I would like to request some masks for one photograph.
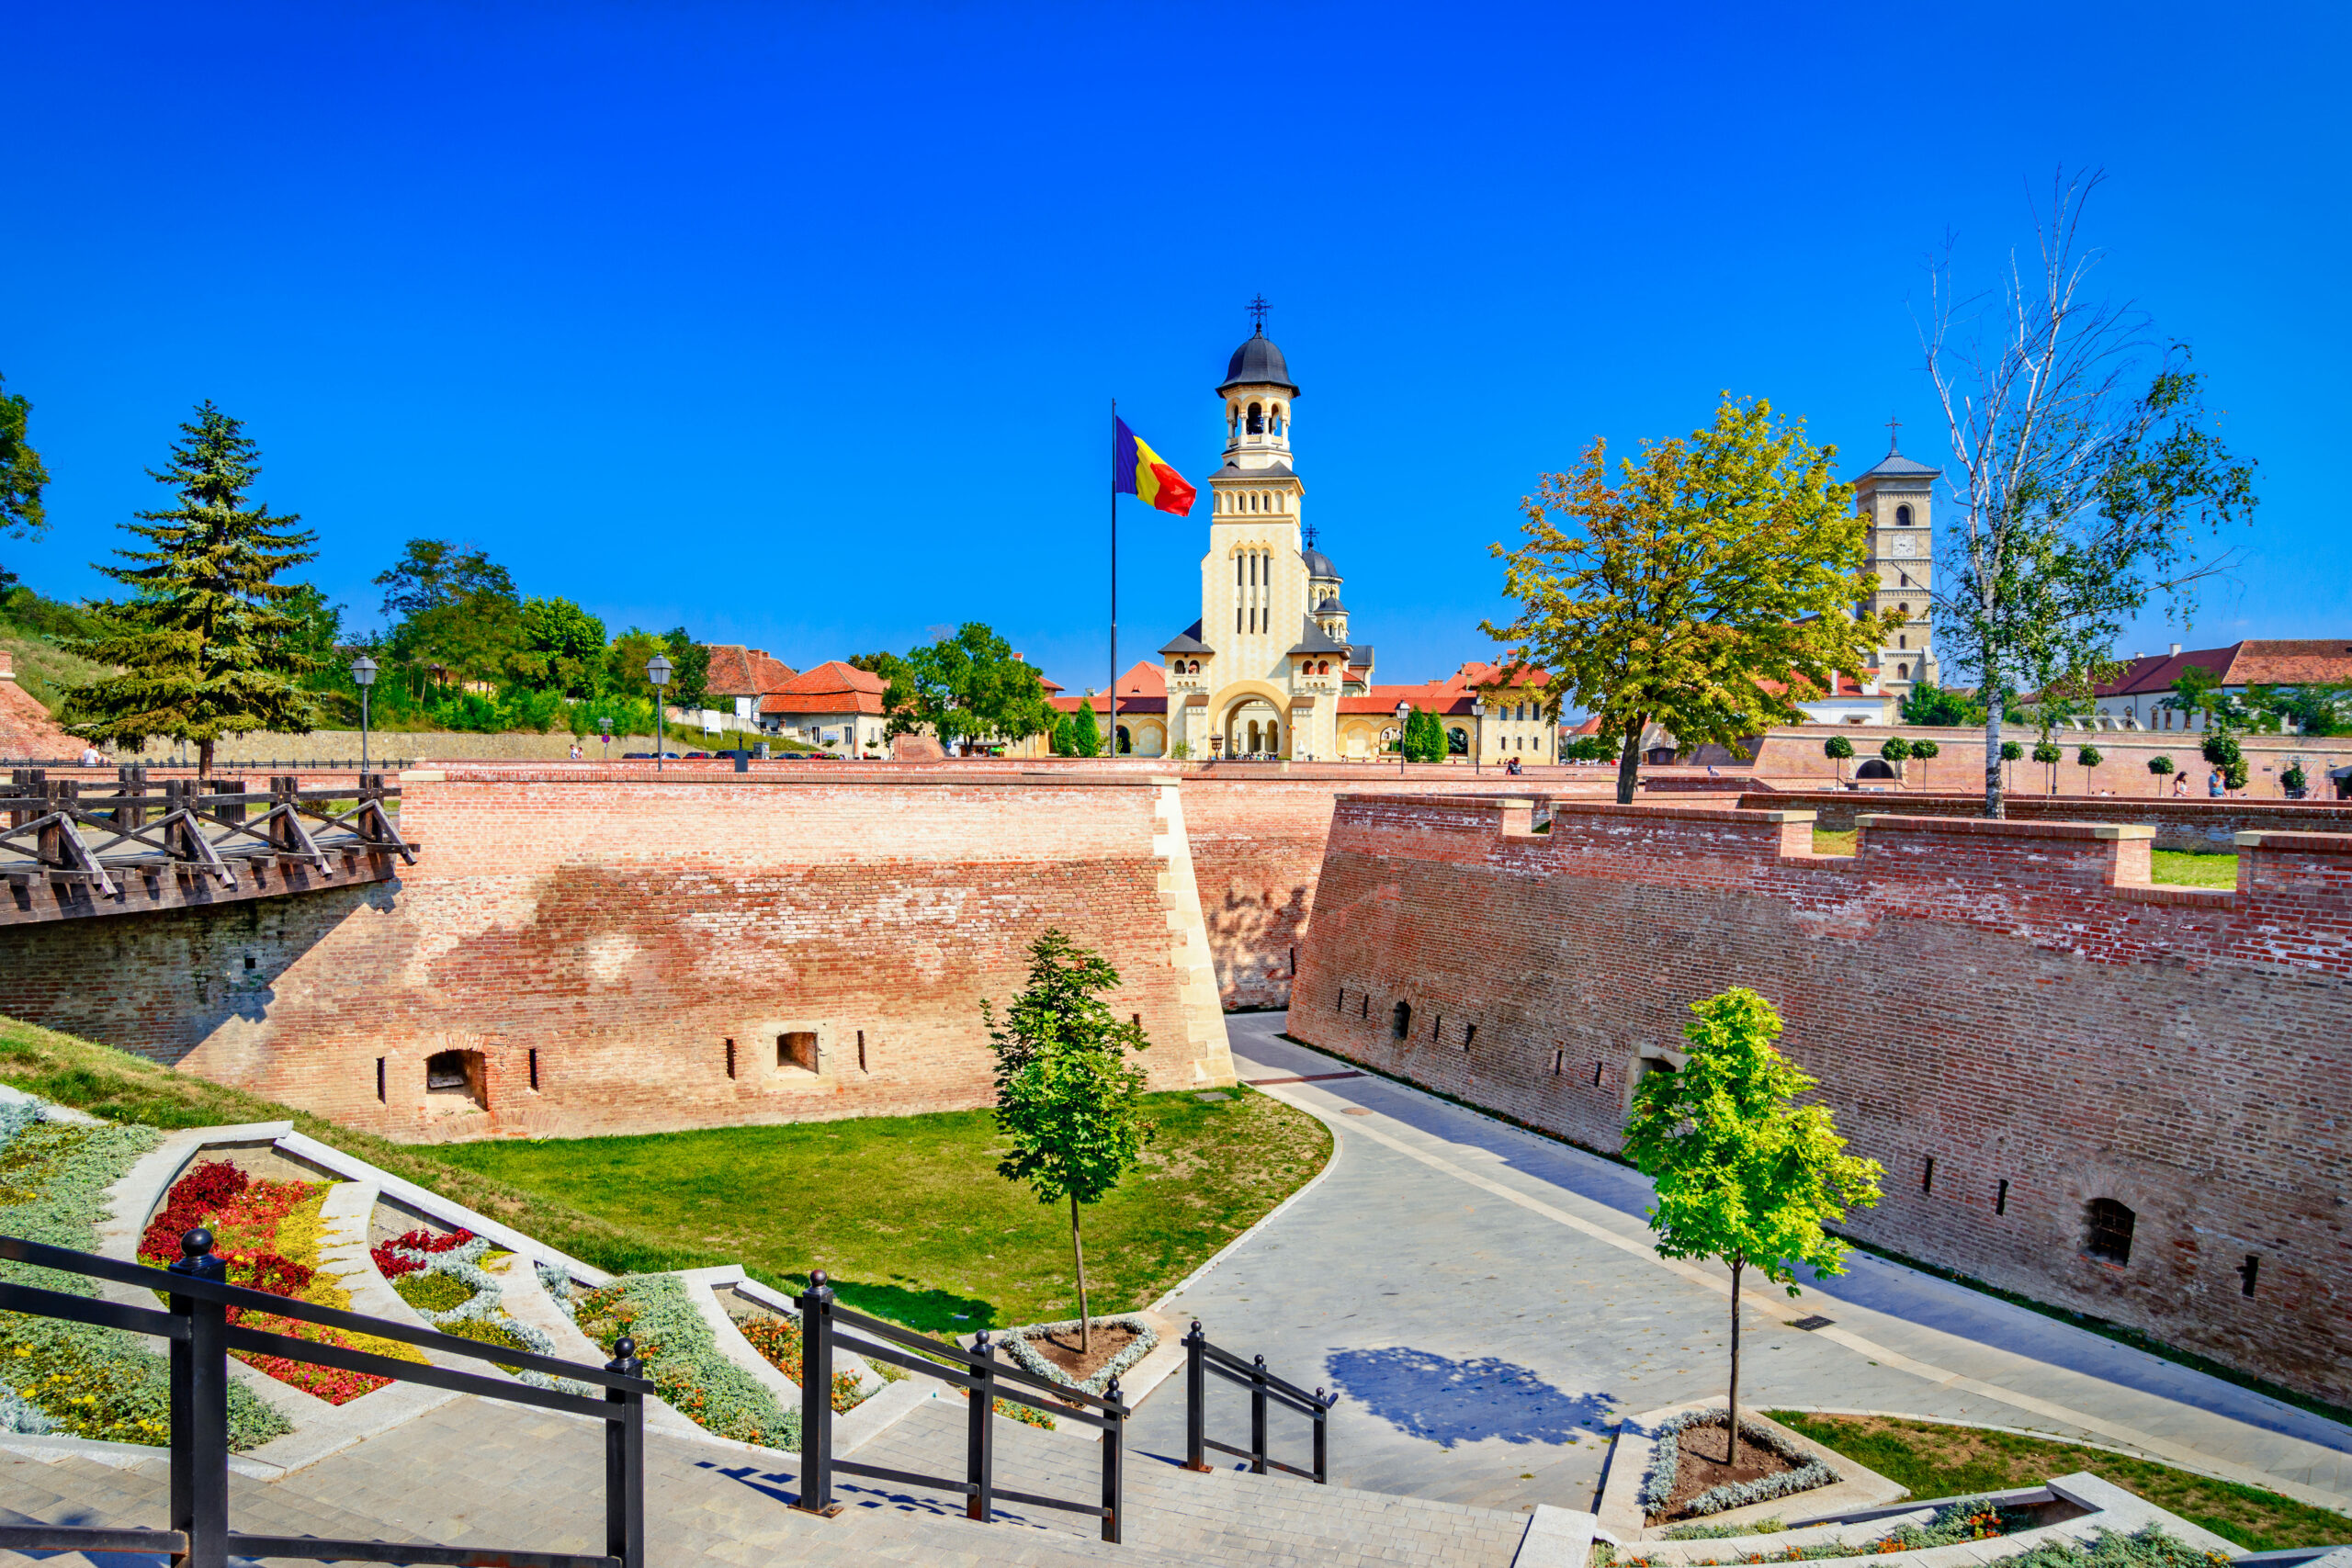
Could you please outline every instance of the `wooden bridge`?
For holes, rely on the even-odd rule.
[[[413,863],[418,844],[402,840],[393,814],[400,791],[378,773],[361,773],[355,786],[302,790],[299,776],[273,776],[266,792],[248,792],[243,780],[168,779],[153,787],[142,765],[120,767],[111,794],[95,795],[85,781],[49,778],[41,768],[17,769],[0,797],[0,874],[7,891],[0,900],[0,926],[198,907],[391,879],[398,863]]]

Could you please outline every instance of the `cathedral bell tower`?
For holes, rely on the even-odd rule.
[[[1878,613],[1895,612],[1902,623],[1876,652],[1874,674],[1881,689],[1898,703],[1917,683],[1936,682],[1940,672],[1931,647],[1930,592],[1933,572],[1932,491],[1940,470],[1902,456],[1895,447],[1891,432],[1890,451],[1878,464],[1854,479],[1858,507],[1869,525],[1870,552],[1867,572],[1875,581],[1866,607]]]

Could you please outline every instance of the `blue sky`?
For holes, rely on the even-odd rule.
[[[1105,402],[1196,479],[1216,464],[1220,374],[1259,291],[1303,391],[1295,429],[1309,509],[1385,681],[1427,679],[1481,655],[1519,498],[1599,434],[1622,448],[1704,422],[1718,389],[1769,396],[1866,467],[1898,414],[1913,456],[1939,457],[1912,318],[1926,255],[1950,231],[1980,277],[2030,234],[2027,198],[2061,163],[2108,171],[2089,220],[2108,284],[2194,348],[2233,447],[2260,459],[2261,510],[2234,580],[2208,593],[2192,640],[2352,634],[2339,475],[2346,465],[2347,14],[2341,6],[1534,7],[582,4],[17,6],[8,20],[8,237],[0,246],[0,376],[34,401],[33,434],[53,474],[51,538],[5,558],[49,592],[86,594],[180,418],[207,395],[248,423],[268,462],[258,494],[322,530],[316,580],[373,623],[373,577],[418,534],[482,545],[530,592],[572,596],[607,619],[762,645],[798,666],[984,618],[1068,685],[1100,684],[1105,665]],[[1120,536],[1122,663],[1194,619],[1205,519],[1170,520],[1126,502]],[[2153,617],[2121,650],[2181,636]]]

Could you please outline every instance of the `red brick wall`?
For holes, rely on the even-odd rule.
[[[254,902],[223,911],[74,920],[0,934],[0,1011],[96,1038],[359,1125],[404,1138],[617,1132],[917,1111],[986,1102],[991,1065],[978,1004],[1018,990],[1029,942],[1049,924],[1108,955],[1125,980],[1110,1004],[1143,1020],[1155,1088],[1231,1078],[1175,786],[1144,778],[1044,783],[933,775],[928,784],[812,770],[797,779],[722,773],[584,780],[569,772],[485,769],[406,779],[401,822],[421,858],[393,884]],[[489,1113],[433,1111],[456,1102],[424,1093],[424,1058],[451,1048],[482,1054]],[[817,1032],[825,1058],[817,1075],[775,1072],[777,1033]],[[377,1100],[377,1058],[385,1059],[386,1101]],[[737,1077],[726,1076],[727,1039],[737,1044]]]
[[[1826,786],[1840,778],[1851,779],[1860,763],[1877,757],[1881,744],[1891,736],[1934,739],[1939,747],[1937,758],[1904,763],[1903,780],[1914,789],[1982,793],[1984,736],[1982,728],[1863,726],[1850,727],[1804,726],[1774,730],[1760,739],[1751,760],[1720,765],[1724,773],[1751,774],[1803,787],[1811,780]],[[2202,735],[2185,731],[2060,731],[2052,738],[2064,755],[2054,775],[2059,792],[2111,792],[2118,796],[2151,798],[2172,784],[2148,773],[2146,763],[2157,754],[2167,756],[2200,793],[2211,770],[2201,756]],[[2352,762],[2352,737],[2315,738],[2249,734],[2239,738],[2249,769],[2249,795],[2274,801],[2284,797],[2278,777],[2295,759],[2302,761],[2313,797],[2330,793],[2327,769]],[[2047,795],[2052,786],[2052,767],[2024,760],[2007,765],[2005,789],[2012,795]],[[1857,756],[1841,765],[1822,754],[1823,742],[1835,732],[1851,740]],[[2004,739],[2018,741],[2029,754],[2039,739],[2032,728],[2007,727]],[[2097,748],[2103,761],[2087,772],[2074,761],[2081,747]],[[1692,773],[1684,768],[1666,771],[1662,777]]]
[[[1352,797],[1340,803],[1288,1025],[1295,1035],[1603,1149],[1616,1147],[1637,1056],[1679,1044],[1690,1001],[1741,984],[1770,996],[1789,1023],[1781,1045],[1813,1074],[1855,1149],[1885,1165],[1884,1201],[1849,1218],[1855,1235],[2060,1304],[2117,1320],[2330,1399],[2352,1399],[2352,836],[2273,833],[2242,853],[2238,892],[2148,888],[2146,829],[2009,821],[1873,818],[1851,859],[1810,854],[1810,814],[1556,802],[1547,834],[1496,802]],[[2083,1252],[2085,1203],[2117,1198],[2138,1214],[2131,1262],[2119,1268]],[[2238,1269],[2259,1257],[2256,1295],[2245,1298]],[[1411,1008],[1408,1040],[1393,1033],[1397,1002]]]
[[[2199,852],[2233,852],[2238,833],[2248,831],[2352,833],[2352,803],[2244,799],[2132,799],[2128,797],[2010,795],[2004,806],[2010,820],[2145,824],[2154,829],[2155,848]],[[1741,795],[1737,803],[1742,808],[1814,811],[1822,829],[1850,830],[1858,814],[1875,813],[1958,818],[1973,817],[1982,812],[1982,795],[1866,791],[1813,793],[1770,791]]]

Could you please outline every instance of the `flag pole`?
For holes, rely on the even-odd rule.
[[[1118,671],[1116,644],[1116,508],[1118,492],[1114,465],[1110,501],[1110,621],[1109,632],[1110,682],[1107,687],[1105,737],[1111,755],[1116,756],[1115,683]],[[1114,396],[1110,402],[1114,423],[1114,439],[1117,428]]]

